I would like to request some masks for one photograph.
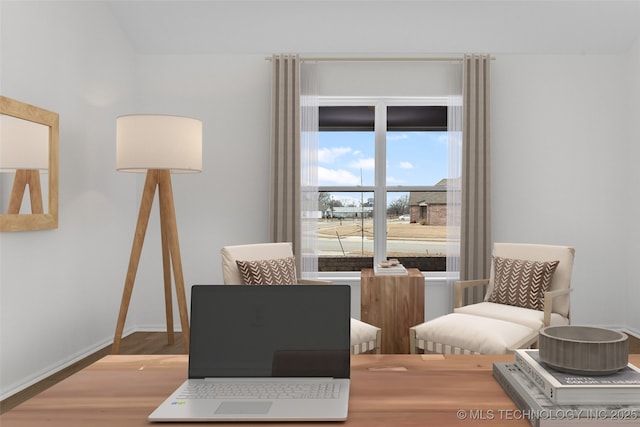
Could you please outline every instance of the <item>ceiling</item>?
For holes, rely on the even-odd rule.
[[[314,54],[455,54],[469,52],[488,52],[494,54],[617,54],[627,52],[640,35],[640,0],[601,0],[597,1],[563,0],[546,1],[542,0],[408,0],[253,0],[176,0],[172,1],[142,0],[107,0],[108,6],[136,52],[144,54],[265,54],[291,52]]]

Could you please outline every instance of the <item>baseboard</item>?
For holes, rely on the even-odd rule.
[[[638,339],[640,339],[640,330],[627,326],[615,325],[596,325],[580,324],[583,326],[589,326],[603,328],[610,329],[625,333],[634,337]]]
[[[113,343],[113,337],[109,338],[106,338],[98,343],[82,351],[74,354],[56,364],[51,365],[34,374],[22,383],[10,386],[8,390],[3,392],[0,396],[0,402],[22,391],[35,384],[48,378],[66,368],[88,357],[110,345]],[[125,337],[139,330],[138,329],[131,328],[125,330],[123,333],[123,337]],[[161,330],[166,330],[166,326],[165,328]]]
[[[638,329],[631,328],[627,327],[625,327],[620,329],[620,331],[621,331],[628,334],[629,335],[631,335],[638,339],[640,339],[640,330]]]
[[[166,325],[139,325],[130,333],[139,332],[165,332],[168,330],[167,329]],[[174,332],[181,332],[182,330],[180,326],[174,326]],[[126,334],[129,335],[131,334]]]

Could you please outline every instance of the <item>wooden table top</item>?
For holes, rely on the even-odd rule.
[[[349,426],[376,427],[483,425],[489,426],[529,426],[528,420],[518,419],[516,407],[492,376],[492,362],[512,362],[513,355],[488,356],[396,355],[352,355],[351,386],[349,418],[344,424]],[[1,427],[31,426],[88,427],[100,426],[119,427],[148,425],[147,416],[186,379],[188,359],[186,355],[110,355],[0,416]],[[640,365],[640,355],[630,355],[630,362]],[[283,423],[290,427],[301,425],[309,427],[309,423]],[[241,427],[263,424],[242,423]],[[268,427],[274,427],[281,424],[269,423]],[[220,426],[238,424],[214,423]]]

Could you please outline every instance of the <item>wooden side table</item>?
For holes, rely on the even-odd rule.
[[[361,270],[361,320],[381,328],[381,353],[389,354],[394,353],[409,353],[409,328],[424,322],[424,277],[418,269],[408,269],[408,276],[397,276],[375,275],[373,269],[369,268]]]

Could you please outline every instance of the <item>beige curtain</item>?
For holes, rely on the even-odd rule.
[[[298,271],[301,271],[300,259],[301,223],[300,213],[301,209],[300,156],[300,59],[298,55],[273,55],[272,60],[272,101],[271,160],[269,226],[269,233],[271,242],[292,242]]]
[[[491,264],[490,187],[490,64],[491,60],[490,55],[465,55],[463,75],[463,133],[462,156],[462,179],[461,198],[462,208],[460,246],[460,280],[467,280],[488,278]]]

